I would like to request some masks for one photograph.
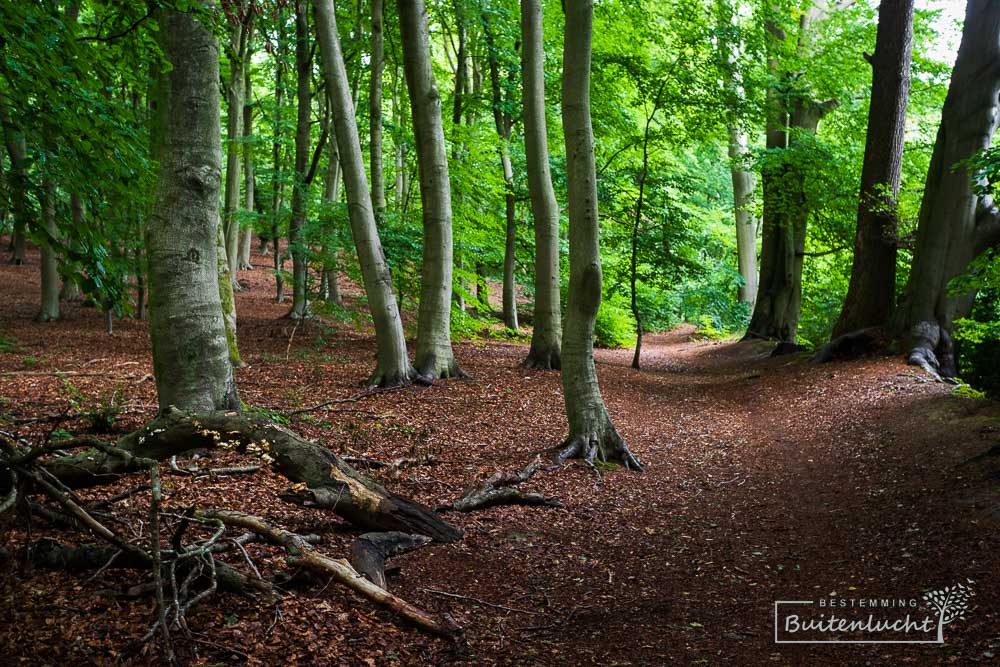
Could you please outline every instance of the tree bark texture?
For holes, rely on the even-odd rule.
[[[872,326],[884,326],[888,321],[895,302],[897,238],[896,200],[900,185],[906,114],[910,85],[914,0],[882,0],[874,55],[871,59],[873,76],[865,154],[863,165],[851,279],[843,307],[832,337]]]
[[[221,173],[221,156],[218,46],[213,34],[191,14],[165,10],[161,16],[159,37],[164,55],[173,67],[161,77],[156,114],[162,130],[163,148],[159,164],[155,204],[146,228],[146,244],[149,266],[150,331],[159,406],[204,411],[239,407],[227,341],[218,281],[219,239],[219,196]]]
[[[409,359],[401,319],[393,291],[391,274],[379,238],[375,216],[366,178],[352,99],[338,37],[333,0],[313,0],[325,74],[331,98],[331,107],[342,169],[352,231],[376,333],[377,356],[376,369],[368,381],[369,386],[392,386],[407,383],[412,379],[413,371]]]
[[[288,236],[293,265],[293,300],[288,316],[294,319],[306,318],[308,314],[307,273],[307,256],[304,235],[306,219],[307,187],[305,181],[309,163],[311,111],[311,58],[308,19],[308,0],[295,0],[296,35],[295,48],[297,117],[295,135],[294,177],[292,195],[292,212]]]
[[[559,252],[559,210],[552,184],[548,154],[545,106],[543,26],[543,11],[541,0],[521,0],[522,62],[525,147],[528,187],[534,224],[535,258],[533,330],[530,349],[524,364],[527,368],[559,369],[561,361],[561,318]]]
[[[913,262],[904,297],[893,318],[894,327],[909,336],[911,347],[909,362],[949,378],[957,374],[950,329],[954,320],[967,314],[971,306],[973,294],[950,295],[948,285],[952,278],[965,272],[970,261],[1000,241],[1000,216],[990,197],[975,193],[970,173],[961,163],[991,145],[1000,114],[1000,3],[984,0],[969,0],[963,34],[945,103],[928,173],[919,219]]]
[[[562,382],[569,432],[566,443],[559,455],[560,460],[578,456],[592,464],[596,460],[621,462],[628,468],[641,469],[611,421],[600,393],[593,355],[594,324],[601,300],[602,283],[594,144],[590,113],[590,78],[593,0],[567,0],[563,68],[562,112],[567,161],[567,183],[569,212],[570,276],[566,321],[562,341]]]
[[[427,379],[464,376],[454,357],[450,337],[450,316],[452,287],[453,253],[451,196],[446,149],[441,113],[441,98],[435,83],[431,65],[427,10],[423,0],[397,0],[403,48],[404,66],[411,106],[419,169],[423,227],[423,254],[416,354],[414,365],[418,373]]]

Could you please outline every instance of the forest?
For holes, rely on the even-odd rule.
[[[1000,210],[993,200],[1000,177],[1000,0],[13,0],[0,3],[0,658],[2,665],[705,665],[988,664],[1000,649]]]

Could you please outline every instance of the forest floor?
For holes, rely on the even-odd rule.
[[[435,638],[405,626],[333,583],[296,584],[274,602],[219,594],[189,617],[199,664],[403,665],[446,664],[558,665],[796,665],[989,663],[1000,650],[999,456],[970,462],[1000,441],[1000,408],[996,403],[948,395],[951,387],[931,382],[893,357],[818,366],[798,357],[769,358],[766,344],[693,340],[693,326],[647,337],[641,372],[629,368],[631,351],[597,351],[598,368],[605,401],[621,433],[647,468],[641,473],[609,471],[598,486],[594,473],[579,464],[535,475],[524,487],[559,498],[563,508],[504,507],[448,517],[466,531],[462,542],[425,548],[396,559],[390,590],[422,608],[451,616],[464,630],[458,642]],[[429,460],[393,474],[369,471],[390,489],[434,506],[456,499],[468,484],[495,471],[518,469],[561,441],[565,426],[558,373],[521,370],[525,344],[476,339],[456,344],[456,355],[471,378],[377,394],[293,416],[289,426],[344,453],[388,461],[403,457]],[[93,412],[105,404],[115,416],[112,437],[138,427],[155,414],[155,391],[146,323],[119,319],[109,337],[96,310],[71,303],[61,322],[37,325],[37,252],[24,267],[0,266],[4,308],[0,317],[0,427],[37,441],[55,426],[76,433],[87,429],[87,418],[25,423],[26,418]],[[2,664],[71,664],[156,663],[155,648],[127,650],[153,620],[150,596],[122,597],[111,592],[143,580],[144,573],[109,568],[98,574],[42,571],[24,566],[24,545],[44,535],[81,541],[34,518],[30,524],[9,514],[0,524],[0,546],[11,555],[0,567],[0,655]],[[298,327],[281,317],[289,306],[273,302],[273,277],[264,268],[239,274],[248,288],[238,294],[240,348],[249,367],[237,372],[242,401],[278,414],[354,395],[373,365],[373,341],[364,326],[330,317]],[[945,627],[945,645],[775,645],[774,601],[837,598],[911,598],[970,578],[976,593],[966,618]],[[353,532],[330,512],[287,505],[276,498],[287,482],[267,469],[253,475],[214,479],[167,476],[166,511],[179,512],[193,504],[255,512],[298,531],[323,535],[322,552],[346,556]],[[285,567],[281,552],[265,544],[250,544],[247,553],[265,577]],[[147,497],[121,503],[121,519],[141,532]],[[141,480],[141,475],[89,494],[99,498]]]

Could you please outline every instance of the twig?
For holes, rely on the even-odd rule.
[[[441,596],[471,601],[481,605],[516,613],[521,613],[535,615],[543,615],[543,612],[539,612],[530,610],[509,607],[488,602],[474,597],[462,595],[434,589],[422,588],[421,590],[425,592]]]

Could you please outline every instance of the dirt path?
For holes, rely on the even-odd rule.
[[[989,662],[1000,646],[997,624],[998,523],[997,460],[962,464],[998,442],[1000,411],[994,403],[956,398],[891,357],[818,367],[793,358],[769,359],[762,344],[690,341],[690,326],[646,338],[642,371],[630,369],[631,351],[598,351],[602,389],[614,420],[647,469],[644,473],[609,472],[599,486],[589,470],[577,465],[537,476],[527,486],[561,498],[563,509],[500,508],[454,518],[467,532],[462,543],[425,549],[399,559],[400,573],[389,580],[393,591],[428,609],[449,613],[465,630],[463,640],[453,645],[398,626],[338,588],[307,582],[273,605],[224,596],[194,616],[201,661],[270,664],[452,664],[759,665],[924,664]],[[518,369],[527,346],[474,340],[455,348],[471,379],[394,392],[298,417],[291,426],[342,451],[381,459],[432,454],[437,464],[412,468],[382,482],[433,505],[455,498],[474,478],[519,466],[558,442],[565,428],[558,375]],[[35,254],[26,267],[0,267],[6,307],[0,315],[0,335],[12,342],[0,354],[0,393],[4,415],[23,418],[99,404],[117,389],[123,398],[115,429],[125,432],[151,416],[155,401],[145,324],[122,321],[109,339],[95,311],[71,305],[65,321],[50,326],[31,323],[37,287]],[[149,623],[149,599],[119,599],[101,593],[131,574],[108,572],[92,580],[62,573],[28,572],[10,560],[0,567],[0,650],[14,662],[107,663]],[[239,373],[242,400],[277,412],[354,394],[373,361],[368,333],[336,320],[294,331],[272,299],[269,274],[262,269],[240,275],[250,286],[238,296],[241,348],[251,367]],[[774,601],[854,596],[908,597],[968,579],[975,579],[975,610],[946,629],[945,646],[780,646],[774,644]],[[275,498],[283,481],[266,471],[255,477],[204,482],[172,481],[167,507],[197,504],[248,509],[324,536],[327,552],[344,554],[351,535],[322,511],[289,508]],[[250,545],[250,555],[265,575],[281,568],[279,554],[264,545]],[[26,527],[7,522],[0,546],[23,548]],[[59,369],[90,373],[63,379],[42,373]],[[26,435],[41,433],[41,425],[20,425]]]

